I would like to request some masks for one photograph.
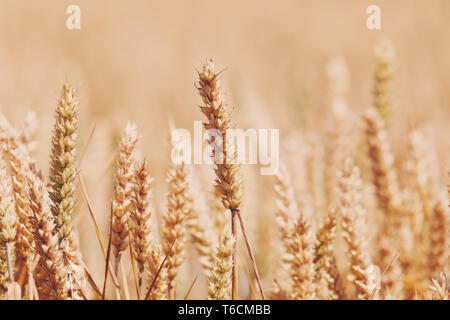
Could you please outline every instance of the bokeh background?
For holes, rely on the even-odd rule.
[[[350,107],[359,113],[371,105],[374,67],[374,46],[380,39],[389,38],[396,52],[395,87],[395,107],[391,111],[390,131],[395,153],[400,156],[405,150],[407,133],[413,128],[425,125],[432,127],[444,186],[450,157],[450,2],[446,0],[414,0],[266,1],[212,1],[208,0],[172,1],[0,0],[0,111],[19,127],[29,109],[35,111],[39,119],[38,139],[39,145],[35,153],[39,166],[47,174],[54,109],[63,83],[67,81],[78,88],[80,99],[80,149],[83,149],[94,126],[95,131],[82,164],[88,190],[105,236],[113,170],[108,165],[113,159],[118,137],[128,120],[136,122],[142,133],[141,151],[148,157],[155,179],[154,188],[155,208],[159,215],[164,212],[166,187],[165,176],[168,165],[168,125],[169,118],[179,127],[193,131],[193,121],[204,119],[198,109],[200,101],[194,86],[198,70],[207,58],[214,58],[218,69],[223,70],[223,85],[227,100],[234,110],[233,119],[241,127],[281,128],[281,139],[292,129],[313,129],[320,133],[327,131],[323,119],[328,107],[325,66],[335,55],[347,59],[351,86],[347,97]],[[103,264],[84,202],[80,195],[78,203],[77,221],[84,253],[89,267],[98,280],[102,278]],[[371,3],[381,7],[382,27],[378,32],[366,29],[366,9]],[[81,7],[81,30],[73,31],[66,29],[66,9],[71,3]]]

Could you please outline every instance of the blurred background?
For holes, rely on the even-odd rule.
[[[107,165],[114,157],[118,136],[128,120],[136,122],[142,133],[141,151],[148,157],[155,180],[154,193],[156,212],[164,212],[166,186],[165,177],[168,166],[168,122],[171,118],[176,126],[193,131],[193,120],[204,120],[197,106],[201,103],[194,85],[197,79],[197,72],[208,57],[214,59],[218,71],[225,69],[222,82],[227,101],[233,109],[233,121],[240,127],[280,128],[281,141],[293,129],[313,129],[320,133],[325,132],[324,114],[328,111],[326,65],[335,56],[343,56],[349,69],[350,89],[347,98],[350,107],[359,113],[371,105],[374,67],[374,45],[384,37],[391,41],[396,53],[394,100],[390,123],[391,136],[396,155],[405,151],[407,133],[418,126],[431,125],[439,156],[440,172],[448,171],[450,155],[450,37],[450,1],[401,0],[279,1],[218,1],[204,0],[176,1],[0,0],[0,112],[16,125],[21,126],[28,111],[35,111],[39,119],[37,161],[44,172],[48,172],[49,152],[54,110],[62,85],[66,81],[78,88],[80,100],[80,148],[82,151],[94,126],[95,131],[82,164],[87,186],[97,216],[105,232],[113,172]],[[92,235],[81,239],[88,265],[98,280],[102,278],[103,264],[97,263],[101,257],[83,199],[79,196],[79,232]],[[366,8],[373,3],[381,8],[382,30],[367,30],[366,25]],[[81,8],[81,30],[68,30],[66,8],[73,3]],[[442,173],[444,186],[447,178]],[[252,190],[247,184],[243,190]]]

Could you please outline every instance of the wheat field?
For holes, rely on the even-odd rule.
[[[376,1],[381,9],[381,30],[368,30],[366,9],[373,1],[192,1],[77,1],[81,14],[81,30],[67,29],[66,1],[0,0],[0,259],[0,299],[149,300],[174,299],[379,300],[450,299],[450,194],[448,189],[450,173],[450,44],[445,40],[450,27],[450,3],[446,1]],[[224,139],[232,128],[279,130],[279,165],[273,174],[261,175],[262,164],[236,163],[237,155],[228,144],[209,136],[200,136],[202,145],[215,147],[204,157],[213,161],[220,155],[224,161],[212,163],[172,160],[181,152],[174,136],[175,129],[184,129],[195,137],[195,125],[201,121],[203,130],[216,130]]]

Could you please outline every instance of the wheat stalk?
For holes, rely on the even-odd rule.
[[[227,150],[227,131],[230,127],[230,120],[227,107],[222,97],[219,78],[219,73],[214,73],[214,63],[209,59],[198,74],[199,80],[197,88],[204,104],[200,107],[202,112],[209,120],[202,124],[206,130],[213,130],[221,135],[221,139],[215,139],[212,136],[207,142],[213,146],[212,159],[215,161],[216,187],[222,195],[222,203],[226,209],[230,210],[231,216],[231,227],[232,237],[236,239],[237,231],[237,215],[239,212],[240,203],[241,199],[240,186],[237,175],[240,166],[234,162],[236,154],[230,154]],[[232,300],[237,299],[238,291],[238,273],[236,259],[236,241],[233,249],[232,286]],[[219,153],[215,152],[219,149]]]

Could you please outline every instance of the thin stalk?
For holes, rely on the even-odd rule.
[[[265,300],[265,297],[260,278],[255,259],[250,244],[248,240],[247,235],[242,218],[239,211],[236,212],[237,216],[238,216],[241,228],[244,238],[252,266],[257,281],[261,296],[262,300]]]
[[[233,301],[238,299],[238,273],[236,257],[237,247],[237,215],[236,210],[232,210],[231,213],[231,230],[232,236],[235,240],[233,244],[232,257],[232,293],[231,297]]]

